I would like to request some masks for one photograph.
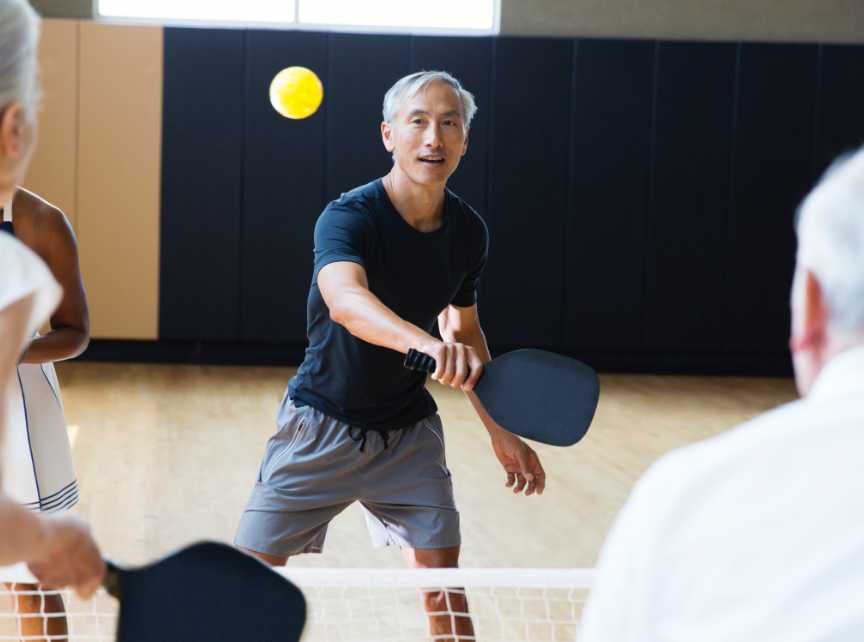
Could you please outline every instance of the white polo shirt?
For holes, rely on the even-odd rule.
[[[807,398],[780,407],[715,438],[675,451],[662,458],[640,479],[609,534],[599,559],[597,581],[587,601],[579,642],[861,642],[864,638],[864,345],[836,356],[823,370]]]

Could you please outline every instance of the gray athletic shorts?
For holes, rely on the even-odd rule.
[[[328,523],[355,500],[362,503],[373,544],[377,546],[397,545],[406,548],[442,548],[460,546],[459,515],[455,505],[450,473],[446,466],[442,425],[438,414],[428,417],[407,428],[387,433],[387,448],[379,432],[367,431],[365,449],[361,452],[358,430],[309,406],[298,408],[286,398],[280,413],[280,427],[268,442],[256,483],[241,520],[234,543],[246,549],[281,556],[322,552]]]

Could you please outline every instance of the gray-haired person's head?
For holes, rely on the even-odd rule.
[[[37,75],[37,53],[39,34],[39,18],[26,0],[0,0],[0,112],[16,101],[20,103],[26,116],[33,119],[39,100],[39,85]]]
[[[793,291],[793,305],[803,297],[802,272],[806,270],[812,273],[818,280],[827,309],[829,327],[835,334],[864,338],[864,147],[856,152],[838,160],[829,168],[819,183],[806,198],[799,209],[797,225],[798,243],[796,281]]]
[[[450,86],[459,97],[462,105],[462,116],[466,131],[470,128],[470,124],[477,111],[477,107],[473,94],[462,87],[459,81],[450,74],[444,71],[420,71],[406,76],[397,81],[385,94],[382,112],[384,121],[391,124],[404,103],[415,96],[432,83],[438,82]]]

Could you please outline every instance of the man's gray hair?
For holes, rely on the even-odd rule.
[[[819,183],[799,207],[797,226],[798,242],[797,267],[811,271],[819,281],[827,304],[830,326],[838,331],[859,334],[864,330],[864,146],[857,151],[835,162],[827,171]],[[800,271],[796,276],[796,287],[793,293],[801,288]]]
[[[444,71],[420,71],[401,78],[386,93],[383,103],[383,118],[385,122],[392,122],[405,100],[412,98],[431,83],[436,82],[444,83],[452,88],[460,98],[462,106],[462,112],[465,129],[469,129],[472,120],[477,111],[477,107],[472,93],[464,89],[458,80],[450,74]]]
[[[39,85],[37,75],[37,62],[39,31],[39,18],[26,0],[0,0],[0,111],[16,101],[21,103],[29,118],[34,116],[39,100]]]

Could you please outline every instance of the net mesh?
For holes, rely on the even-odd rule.
[[[71,591],[43,591],[32,585],[12,583],[0,575],[0,640],[64,640],[102,642],[113,641],[118,609],[116,601],[101,590],[92,600],[84,601],[78,598]],[[58,597],[62,600],[65,613],[57,613],[55,605]]]
[[[479,640],[485,642],[571,642],[575,640],[582,609],[590,587],[592,572],[585,570],[538,569],[498,569],[384,570],[290,569],[284,573],[303,590],[309,603],[310,613],[303,639],[308,642],[362,642],[385,641],[424,642],[434,640]]]
[[[292,568],[280,571],[302,589],[310,608],[303,642],[424,642],[431,641],[534,642],[574,642],[579,622],[592,577],[591,570],[535,569],[433,569],[421,570],[301,569]],[[92,600],[82,601],[69,591],[53,592],[40,591],[18,582],[33,580],[19,569],[0,569],[0,640],[55,640],[112,642],[118,610],[116,601],[100,590]],[[66,614],[51,613],[56,596],[62,597]],[[68,634],[57,628],[65,617]]]

